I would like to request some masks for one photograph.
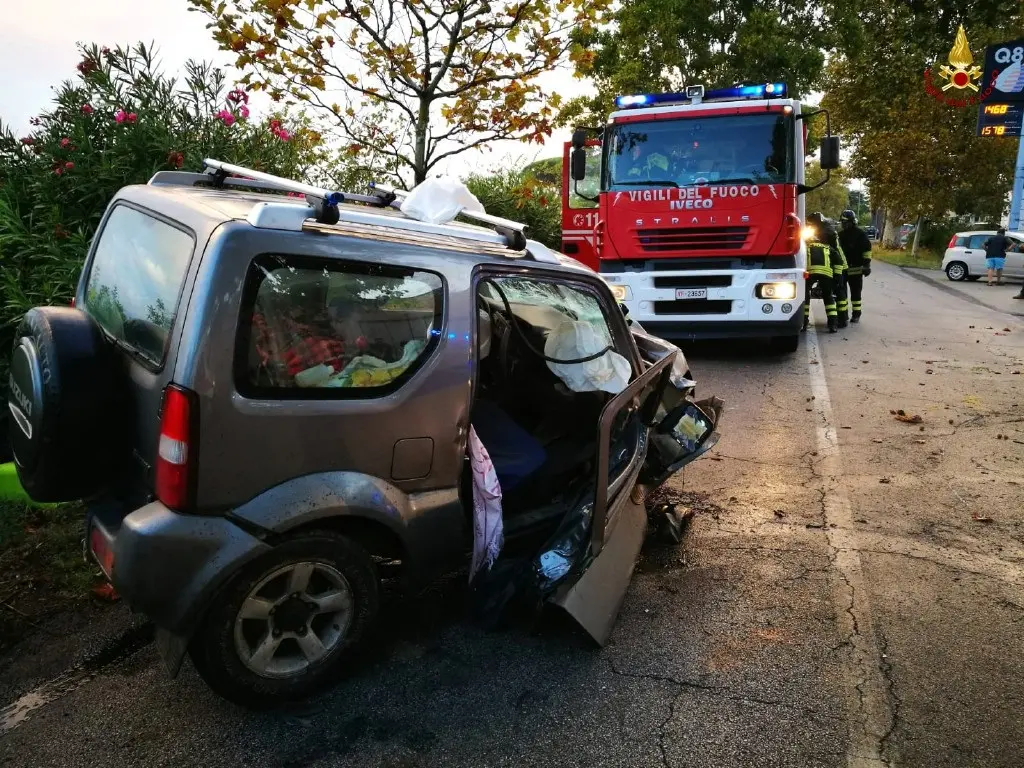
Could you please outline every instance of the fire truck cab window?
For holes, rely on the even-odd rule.
[[[626,123],[610,126],[606,150],[608,154],[603,189],[651,186],[674,187],[727,182],[757,184],[793,182],[795,178],[792,147],[793,121],[790,116],[779,114],[745,114],[728,116]]]

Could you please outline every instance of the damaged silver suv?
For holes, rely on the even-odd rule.
[[[204,173],[160,172],[147,185],[126,187],[112,200],[90,249],[73,308],[34,308],[23,319],[14,347],[10,381],[11,443],[19,477],[32,498],[42,502],[88,499],[86,549],[130,606],[155,622],[161,654],[173,676],[187,653],[213,690],[248,707],[303,697],[332,680],[354,644],[371,632],[379,611],[382,578],[410,588],[469,563],[478,614],[491,620],[515,600],[560,606],[600,644],[609,637],[649,523],[644,497],[715,443],[722,405],[716,398],[697,403],[682,352],[629,323],[601,278],[587,268],[526,238],[523,225],[481,213],[463,212],[488,226],[428,222],[403,214],[405,193],[378,189],[368,196],[333,193],[210,160]]]

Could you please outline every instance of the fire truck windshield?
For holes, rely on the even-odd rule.
[[[795,181],[792,140],[794,122],[791,116],[778,113],[758,113],[722,116],[697,116],[615,124],[609,126],[605,149],[602,190],[636,187],[682,187],[702,184],[731,182],[754,184],[784,183]]]

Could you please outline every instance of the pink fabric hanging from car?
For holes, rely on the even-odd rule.
[[[474,546],[469,577],[471,582],[482,569],[490,569],[500,553],[503,544],[502,493],[494,465],[485,447],[478,437],[474,428],[470,425],[468,447],[472,475],[474,519]]]

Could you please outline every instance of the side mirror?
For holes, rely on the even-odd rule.
[[[584,129],[576,129],[573,134],[571,141],[573,148],[578,150],[584,148],[586,143],[587,133]]]
[[[587,160],[585,148],[577,147],[572,150],[570,161],[570,172],[571,178],[575,181],[581,181],[585,179],[586,173],[586,164]]]
[[[821,142],[820,157],[820,166],[822,170],[832,170],[840,168],[840,142],[839,137],[830,135],[823,138]]]

